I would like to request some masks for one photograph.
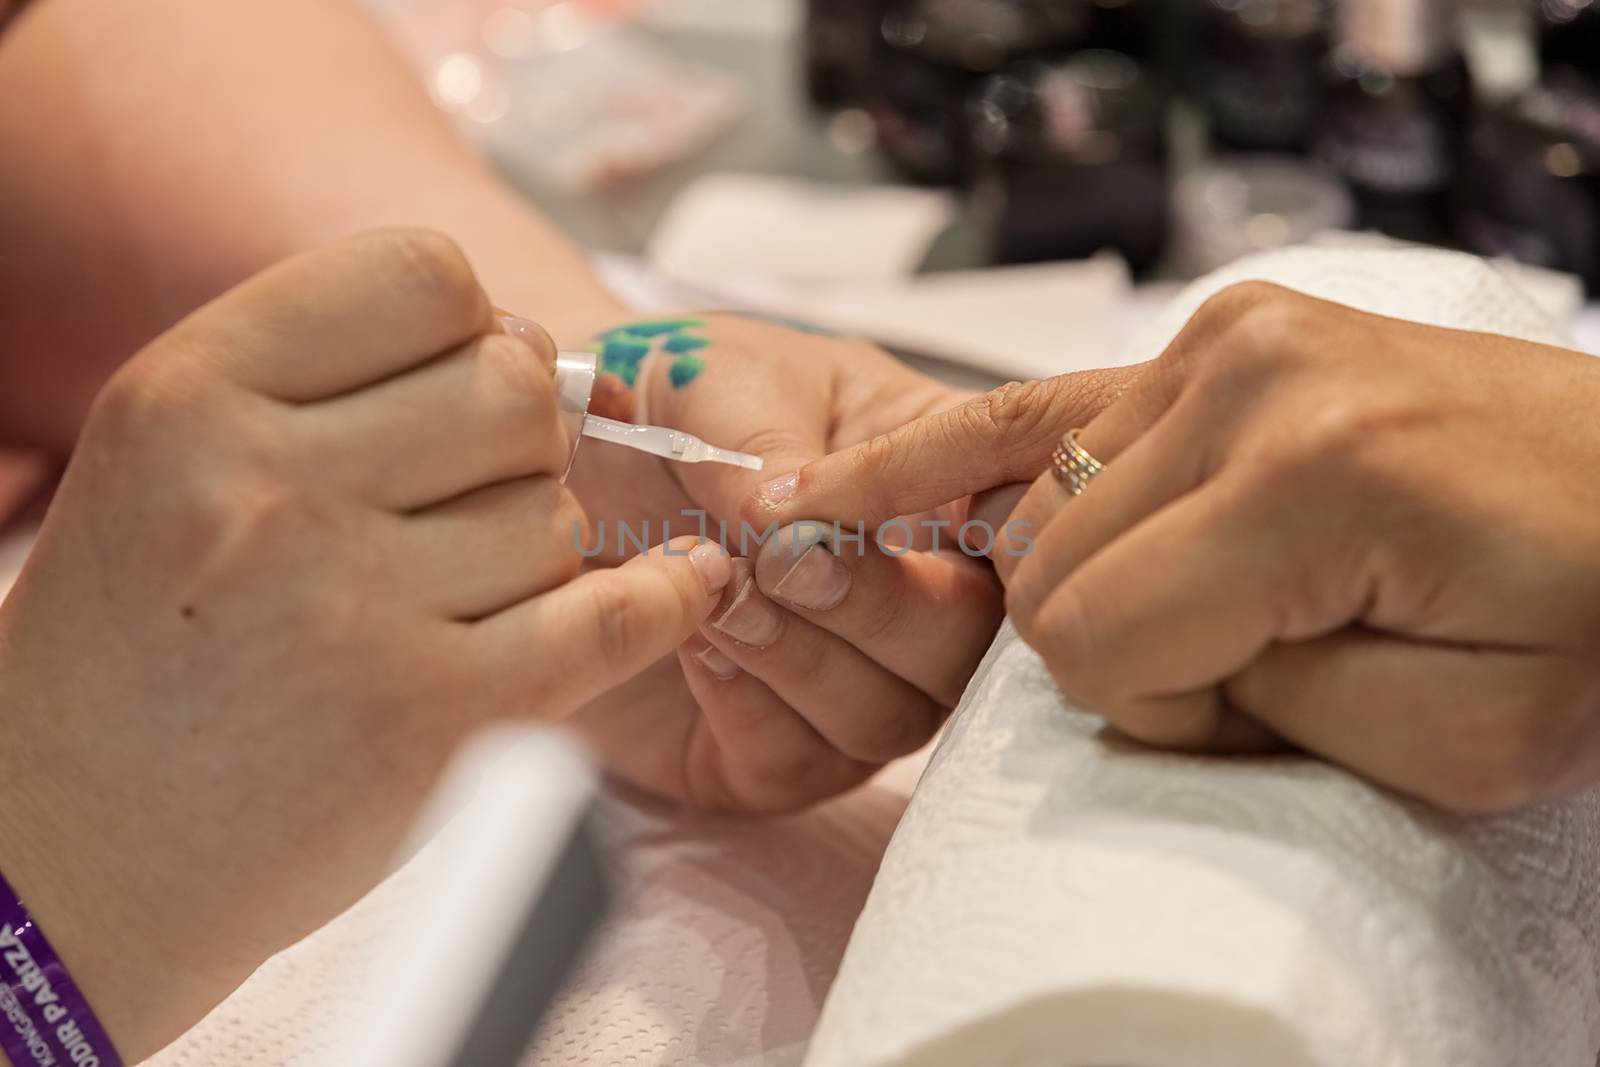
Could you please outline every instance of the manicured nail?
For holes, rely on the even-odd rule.
[[[707,594],[717,594],[728,585],[733,573],[732,561],[724,550],[716,542],[702,542],[689,552],[689,559],[702,580]]]
[[[758,588],[751,565],[745,559],[734,562],[734,576],[728,588],[737,590],[729,605],[713,622],[714,628],[727,637],[751,647],[764,648],[775,642],[781,634],[784,622],[784,611],[764,596]]]
[[[741,668],[732,660],[714,646],[709,646],[696,657],[706,669],[710,673],[719,680],[727,681],[739,676],[742,672]]]
[[[521,341],[542,357],[553,358],[558,348],[551,336],[539,323],[513,315],[501,315],[498,320],[507,334]]]
[[[799,476],[798,472],[792,472],[766,483],[756,489],[756,496],[766,508],[773,509],[795,494],[798,487]]]

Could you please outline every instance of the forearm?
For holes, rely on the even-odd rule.
[[[0,41],[0,143],[8,146],[0,174],[0,424],[0,437],[63,449],[70,445],[90,400],[112,368],[169,324],[271,261],[360,229],[397,223],[442,229],[464,245],[497,302],[546,322],[563,341],[619,314],[578,251],[495,177],[432,105],[403,57],[357,0],[151,0],[134,6],[114,0],[48,1],[32,5]]]

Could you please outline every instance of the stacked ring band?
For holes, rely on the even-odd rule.
[[[1066,433],[1052,454],[1052,467],[1056,477],[1072,497],[1080,496],[1093,478],[1105,470],[1105,465],[1088,453],[1078,442],[1079,428],[1074,428]]]

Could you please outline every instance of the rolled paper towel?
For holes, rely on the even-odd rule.
[[[1449,817],[1388,794],[1338,769],[1299,757],[1217,760],[1154,753],[1107,737],[1096,719],[1066,706],[1040,661],[1006,626],[971,686],[897,830],[826,1003],[805,1064],[818,1067],[1594,1067],[1600,1047],[1600,793],[1514,815],[1474,820]],[[1565,338],[1493,267],[1450,253],[1289,251],[1243,262],[1191,288],[1152,336],[1145,356],[1154,356],[1206,296],[1232,281],[1258,277],[1379,313],[1560,344]]]

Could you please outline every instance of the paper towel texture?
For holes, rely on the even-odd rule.
[[[647,802],[610,797],[601,808],[602,829],[615,847],[613,863],[623,898],[598,935],[592,953],[548,1016],[538,1040],[523,1061],[531,1067],[797,1067],[884,848],[911,790],[903,771],[803,815],[778,820],[682,818]],[[416,890],[426,883],[407,867],[330,925],[271,960],[191,1032],[147,1062],[146,1067],[333,1067],[344,1024],[371,1008],[357,976],[370,972],[385,938],[403,937],[408,925],[428,916]]]
[[[899,826],[824,1009],[806,1067],[1593,1067],[1600,1044],[1600,794],[1503,818],[1460,821],[1400,801],[1334,768],[1298,758],[1221,761],[1156,754],[1104,739],[1097,720],[1068,708],[1039,661],[1007,625],[975,679]],[[1143,356],[1155,356],[1204,298],[1231,281],[1259,277],[1382,314],[1557,343],[1565,339],[1511,283],[1476,259],[1431,251],[1349,252],[1293,250],[1241,263],[1186,291],[1148,340]]]

